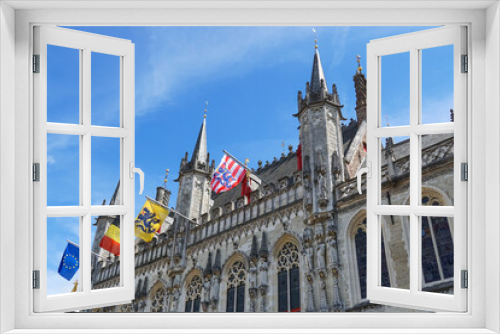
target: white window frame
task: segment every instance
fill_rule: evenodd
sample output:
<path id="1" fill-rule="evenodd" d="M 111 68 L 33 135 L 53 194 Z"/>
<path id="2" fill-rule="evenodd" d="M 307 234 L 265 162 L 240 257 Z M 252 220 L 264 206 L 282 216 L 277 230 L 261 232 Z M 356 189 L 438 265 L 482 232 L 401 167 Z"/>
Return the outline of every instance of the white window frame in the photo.
<path id="1" fill-rule="evenodd" d="M 408 136 L 410 140 L 410 205 L 381 205 L 381 174 L 382 160 L 380 150 L 367 150 L 367 164 L 372 170 L 367 182 L 367 298 L 374 303 L 398 306 L 408 305 L 419 309 L 455 311 L 462 312 L 467 309 L 466 301 L 467 291 L 461 288 L 461 270 L 467 270 L 466 230 L 467 226 L 467 182 L 461 181 L 460 167 L 462 163 L 467 163 L 467 135 L 466 126 L 467 104 L 467 73 L 461 73 L 461 55 L 467 54 L 466 45 L 466 26 L 458 26 L 442 27 L 396 36 L 373 40 L 367 46 L 367 78 L 377 78 L 377 80 L 368 80 L 367 131 L 367 147 L 380 147 L 382 137 Z M 423 285 L 421 246 L 421 216 L 453 217 L 454 221 L 454 290 L 453 295 L 427 292 L 422 289 Z M 430 124 L 422 124 L 421 108 L 422 88 L 422 50 L 447 45 L 453 45 L 454 104 L 455 116 L 454 122 Z M 421 206 L 422 179 L 421 135 L 442 133 L 454 134 L 454 206 Z M 381 272 L 381 222 L 384 216 L 395 215 L 408 216 L 410 221 L 410 245 L 409 256 L 410 284 L 409 289 L 402 289 L 380 286 Z M 410 125 L 383 128 L 381 117 L 381 78 L 385 75 L 381 57 L 409 52 L 410 81 L 409 104 Z"/>
<path id="2" fill-rule="evenodd" d="M 115 38 L 57 27 L 34 26 L 34 53 L 39 56 L 39 73 L 33 73 L 34 93 L 34 162 L 39 163 L 39 180 L 33 184 L 34 202 L 34 269 L 39 271 L 39 289 L 34 289 L 34 312 L 67 311 L 129 303 L 134 299 L 134 282 L 135 278 L 134 257 L 134 213 L 135 203 L 133 173 L 135 140 L 134 53 L 134 44 L 127 40 Z M 48 44 L 79 51 L 80 87 L 79 92 L 80 97 L 79 124 L 71 124 L 47 122 L 47 48 Z M 47 226 L 49 217 L 78 217 L 80 222 L 79 235 L 79 251 L 80 267 L 78 271 L 80 289 L 76 292 L 47 296 Z M 79 158 L 79 205 L 69 206 L 47 206 L 47 134 L 78 135 L 80 151 Z M 91 273 L 91 232 L 92 216 L 120 215 L 120 281 L 119 286 L 107 289 L 92 290 Z M 120 86 L 119 127 L 92 126 L 91 114 L 91 61 L 93 52 L 117 56 L 120 60 Z M 91 139 L 101 137 L 117 138 L 120 142 L 120 197 L 122 202 L 115 205 L 91 205 L 91 198 Z"/>
<path id="3" fill-rule="evenodd" d="M 176 328 L 190 328 L 192 332 L 204 333 L 223 328 L 241 329 L 266 328 L 268 332 L 279 332 L 285 326 L 291 331 L 341 333 L 343 328 L 351 328 L 351 333 L 410 333 L 457 333 L 495 333 L 500 331 L 499 262 L 500 174 L 498 170 L 500 154 L 496 149 L 485 150 L 486 142 L 490 148 L 500 147 L 499 115 L 500 67 L 500 13 L 497 1 L 424 2 L 402 1 L 397 2 L 371 1 L 368 7 L 364 1 L 301 2 L 287 3 L 279 1 L 265 2 L 226 3 L 223 10 L 218 2 L 190 3 L 180 4 L 176 2 L 98 2 L 90 1 L 72 2 L 28 2 L 8 1 L 0 4 L 0 68 L 2 72 L 0 79 L 0 179 L 2 186 L 0 190 L 1 243 L 0 254 L 0 331 L 5 332 L 16 329 L 16 333 L 37 333 L 48 328 L 68 333 L 77 328 L 89 328 L 94 333 L 102 333 L 124 329 L 129 333 L 138 333 L 137 324 L 174 333 Z M 32 185 L 30 178 L 32 146 L 32 112 L 30 68 L 32 28 L 33 24 L 90 25 L 349 25 L 402 25 L 466 24 L 469 28 L 469 69 L 473 72 L 469 77 L 469 108 L 468 131 L 471 135 L 468 143 L 470 156 L 469 220 L 474 229 L 469 226 L 468 263 L 469 268 L 468 311 L 464 313 L 410 314 L 209 314 L 166 314 L 161 316 L 142 314 L 34 314 L 31 285 L 32 261 L 28 247 L 34 241 L 28 232 L 33 220 L 33 213 L 25 208 L 32 203 Z M 490 254 L 488 266 L 485 265 L 486 248 Z M 5 207 L 15 207 L 15 217 L 8 211 Z M 128 5 L 135 9 L 123 9 Z"/>

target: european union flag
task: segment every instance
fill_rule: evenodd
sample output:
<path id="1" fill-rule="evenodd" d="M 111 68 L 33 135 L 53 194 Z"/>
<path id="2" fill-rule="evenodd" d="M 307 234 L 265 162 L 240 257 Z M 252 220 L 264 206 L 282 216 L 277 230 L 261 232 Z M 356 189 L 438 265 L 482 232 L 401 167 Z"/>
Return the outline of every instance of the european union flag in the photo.
<path id="1" fill-rule="evenodd" d="M 73 244 L 69 243 L 68 244 L 64 252 L 58 269 L 58 273 L 67 280 L 70 281 L 78 270 L 79 266 L 79 247 Z"/>

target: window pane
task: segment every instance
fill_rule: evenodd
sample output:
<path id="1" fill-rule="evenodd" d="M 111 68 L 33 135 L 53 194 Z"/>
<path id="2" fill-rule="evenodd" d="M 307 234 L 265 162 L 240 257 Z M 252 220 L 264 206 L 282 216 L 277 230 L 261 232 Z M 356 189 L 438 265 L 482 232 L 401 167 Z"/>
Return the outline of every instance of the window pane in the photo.
<path id="1" fill-rule="evenodd" d="M 92 125 L 120 127 L 120 56 L 109 55 L 95 52 L 92 52 L 91 59 L 92 94 L 91 95 L 91 121 Z"/>
<path id="2" fill-rule="evenodd" d="M 121 155 L 120 138 L 92 137 L 91 141 L 92 149 L 91 153 L 92 157 L 91 178 L 92 178 L 91 183 L 92 205 L 100 205 L 104 203 L 104 200 L 109 198 L 109 194 L 114 194 L 108 205 L 121 205 L 121 190 L 119 186 L 120 176 L 120 161 Z"/>
<path id="3" fill-rule="evenodd" d="M 359 284 L 360 288 L 360 293 L 361 299 L 366 299 L 366 289 L 367 267 L 367 252 L 366 254 L 367 248 L 366 231 L 363 227 L 358 227 L 356 231 L 355 238 L 356 259 L 357 263 Z"/>
<path id="4" fill-rule="evenodd" d="M 194 301 L 194 305 L 193 312 L 200 312 L 200 298 L 196 298 Z"/>
<path id="5" fill-rule="evenodd" d="M 452 218 L 446 217 L 421 217 L 422 225 L 422 240 L 421 238 L 422 255 L 423 290 L 427 291 L 440 293 L 453 294 L 454 260 L 454 247 L 452 229 L 450 225 Z"/>
<path id="6" fill-rule="evenodd" d="M 382 148 L 381 157 L 381 205 L 409 205 L 410 185 L 409 177 L 410 173 L 410 137 L 403 136 L 399 137 L 384 137 L 379 140 Z"/>
<path id="7" fill-rule="evenodd" d="M 82 266 L 79 252 L 80 238 L 80 217 L 48 217 L 47 222 L 47 295 L 52 295 L 68 293 L 75 291 L 81 291 L 81 286 L 77 283 L 81 281 L 79 275 L 82 270 L 78 269 Z"/>
<path id="8" fill-rule="evenodd" d="M 93 241 L 92 256 L 92 288 L 93 290 L 120 286 L 120 264 L 121 254 L 120 249 L 120 228 L 121 216 L 106 216 L 92 217 L 92 224 L 91 236 Z"/>
<path id="9" fill-rule="evenodd" d="M 421 100 L 422 98 L 421 116 L 422 124 L 437 123 L 441 123 L 453 121 L 454 95 L 454 61 L 453 57 L 454 49 L 453 45 L 450 45 L 421 50 Z"/>
<path id="10" fill-rule="evenodd" d="M 188 300 L 185 305 L 185 312 L 191 312 L 192 306 L 192 300 Z"/>
<path id="11" fill-rule="evenodd" d="M 237 287 L 237 308 L 236 312 L 244 312 L 245 304 L 245 285 L 243 284 Z"/>
<path id="12" fill-rule="evenodd" d="M 80 205 L 80 148 L 79 150 L 80 137 L 73 135 L 47 134 L 47 206 L 76 206 Z"/>
<path id="13" fill-rule="evenodd" d="M 290 306 L 291 312 L 300 312 L 301 308 L 300 297 L 300 287 L 299 268 L 295 267 L 290 270 L 290 286 L 291 284 L 290 293 Z"/>
<path id="14" fill-rule="evenodd" d="M 80 50 L 51 45 L 47 45 L 47 122 L 80 124 Z"/>
<path id="15" fill-rule="evenodd" d="M 388 287 L 390 287 L 390 278 L 388 269 L 387 264 L 385 245 L 383 232 L 382 230 L 381 239 L 381 286 Z"/>
<path id="16" fill-rule="evenodd" d="M 235 292 L 235 288 L 232 287 L 227 290 L 227 297 L 226 312 L 234 312 L 234 302 Z"/>
<path id="17" fill-rule="evenodd" d="M 381 106 L 381 126 L 402 126 L 410 124 L 410 56 L 408 51 L 403 53 L 383 56 L 381 58 L 381 90 L 380 94 Z"/>
<path id="18" fill-rule="evenodd" d="M 287 281 L 287 272 L 286 270 L 282 270 L 282 271 L 278 273 L 278 312 L 286 312 L 288 311 L 287 298 L 287 288 L 288 290 Z"/>
<path id="19" fill-rule="evenodd" d="M 436 134 L 434 135 L 427 135 L 421 136 L 422 154 L 422 205 L 441 206 L 454 206 L 454 134 Z"/>
<path id="20" fill-rule="evenodd" d="M 382 286 L 403 289 L 410 289 L 410 244 L 409 242 L 410 230 L 409 216 L 390 216 L 386 215 L 381 217 L 381 262 L 381 280 L 379 284 Z M 390 275 L 397 278 L 395 282 L 390 282 Z M 391 267 L 391 273 L 388 272 Z"/>

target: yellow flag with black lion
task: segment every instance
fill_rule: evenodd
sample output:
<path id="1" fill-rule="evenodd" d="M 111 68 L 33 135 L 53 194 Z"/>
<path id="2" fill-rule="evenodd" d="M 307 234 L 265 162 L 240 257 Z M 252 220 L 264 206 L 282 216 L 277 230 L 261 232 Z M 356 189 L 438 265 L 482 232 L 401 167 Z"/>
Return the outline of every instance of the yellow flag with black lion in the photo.
<path id="1" fill-rule="evenodd" d="M 156 233 L 160 233 L 161 227 L 163 223 L 167 217 L 169 212 L 166 207 L 160 205 L 149 199 L 148 198 L 140 212 L 135 220 L 135 236 L 140 238 L 149 243 L 153 238 Z"/>

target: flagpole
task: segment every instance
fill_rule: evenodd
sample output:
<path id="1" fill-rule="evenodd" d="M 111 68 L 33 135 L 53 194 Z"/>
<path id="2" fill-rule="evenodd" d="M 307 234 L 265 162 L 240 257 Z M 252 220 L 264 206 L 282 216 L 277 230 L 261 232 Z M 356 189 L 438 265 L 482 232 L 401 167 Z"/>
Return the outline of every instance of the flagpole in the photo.
<path id="1" fill-rule="evenodd" d="M 236 158 L 228 152 L 225 150 L 221 150 L 230 157 L 246 170 L 250 172 L 252 175 L 252 170 L 243 164 Z M 274 189 L 271 187 L 273 186 L 261 178 L 258 179 L 270 187 L 271 191 L 274 192 Z"/>
<path id="2" fill-rule="evenodd" d="M 145 196 L 147 199 L 155 203 L 156 204 L 165 208 L 186 219 L 196 225 L 200 226 L 202 224 L 200 224 L 184 215 L 175 210 L 176 209 L 170 208 L 157 201 L 153 199 L 148 196 Z"/>
<path id="3" fill-rule="evenodd" d="M 92 251 L 91 252 L 92 254 L 101 258 L 107 261 L 107 262 L 111 262 L 108 259 L 103 256 L 100 255 Z M 66 239 L 67 242 L 77 247 L 79 247 L 79 245 L 73 242 L 68 239 Z"/>

